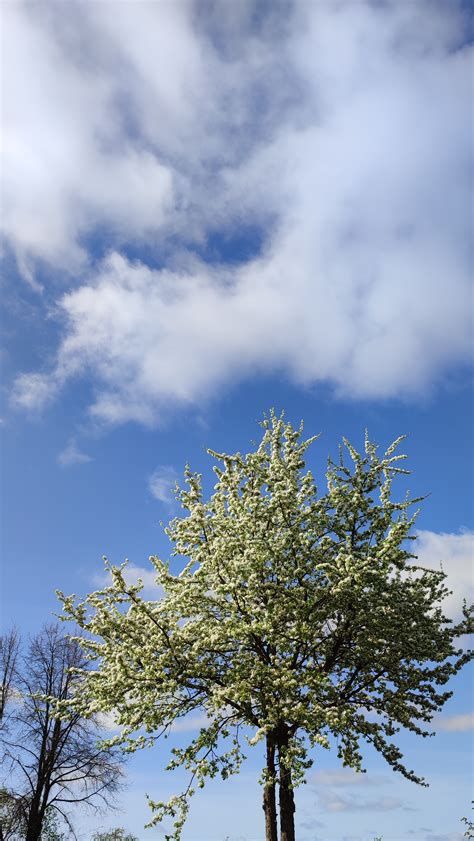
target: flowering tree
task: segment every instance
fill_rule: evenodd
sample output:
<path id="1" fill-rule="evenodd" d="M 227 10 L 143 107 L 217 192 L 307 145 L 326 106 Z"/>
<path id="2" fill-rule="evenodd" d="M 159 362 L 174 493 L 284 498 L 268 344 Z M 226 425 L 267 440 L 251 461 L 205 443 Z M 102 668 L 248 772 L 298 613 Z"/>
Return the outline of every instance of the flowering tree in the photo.
<path id="1" fill-rule="evenodd" d="M 194 786 L 202 787 L 207 777 L 237 773 L 242 759 L 242 728 L 249 746 L 263 741 L 266 759 L 262 777 L 266 841 L 278 841 L 276 790 L 278 786 L 280 841 L 295 841 L 293 788 L 303 781 L 316 747 L 328 748 L 333 735 L 342 764 L 362 771 L 361 742 L 371 743 L 394 769 L 418 784 L 425 782 L 405 766 L 401 752 L 391 740 L 400 726 L 425 737 L 425 726 L 452 693 L 440 690 L 471 656 L 455 646 L 455 639 L 469 628 L 469 613 L 465 607 L 463 622 L 454 626 L 443 614 L 441 603 L 447 592 L 444 573 L 416 567 L 407 543 L 414 520 L 407 512 L 414 500 L 392 501 L 392 481 L 404 456 L 394 454 L 402 438 L 392 444 L 381 459 L 368 438 L 362 456 L 345 440 L 351 466 L 329 462 L 326 493 L 319 495 L 303 458 L 314 437 L 303 441 L 301 432 L 273 414 L 263 422 L 264 435 L 257 449 L 247 455 L 210 453 L 217 460 L 215 492 L 207 502 L 202 496 L 201 477 L 186 469 L 186 487 L 177 494 L 187 515 L 174 519 L 166 530 L 174 546 L 173 555 L 184 560 L 180 574 L 172 574 L 169 563 L 151 557 L 163 595 L 158 601 L 144 601 L 140 585 L 127 586 L 122 567 L 110 567 L 111 585 L 78 602 L 60 593 L 65 618 L 75 620 L 88 636 L 79 642 L 88 653 L 92 668 L 83 671 L 80 695 L 62 707 L 65 713 L 114 712 L 122 731 L 113 741 L 134 750 L 167 734 L 175 720 L 199 708 L 207 713 L 208 722 L 185 749 L 174 749 L 168 769 L 184 766 L 191 773 L 189 788 L 166 803 L 150 801 L 153 825 L 171 815 L 175 830 L 165 837 L 179 839 Z"/>

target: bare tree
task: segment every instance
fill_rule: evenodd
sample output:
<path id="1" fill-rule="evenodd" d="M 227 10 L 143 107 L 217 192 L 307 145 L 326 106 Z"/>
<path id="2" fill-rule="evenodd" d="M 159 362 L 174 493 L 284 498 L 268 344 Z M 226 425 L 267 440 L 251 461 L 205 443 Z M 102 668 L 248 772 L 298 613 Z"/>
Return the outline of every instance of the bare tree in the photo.
<path id="1" fill-rule="evenodd" d="M 0 637 L 0 728 L 5 727 L 6 714 L 12 691 L 14 688 L 13 683 L 19 651 L 20 639 L 17 629 L 13 628 L 8 632 Z"/>
<path id="2" fill-rule="evenodd" d="M 93 716 L 86 719 L 78 713 L 63 721 L 56 716 L 52 702 L 44 699 L 49 696 L 65 700 L 78 690 L 81 677 L 79 670 L 86 668 L 84 655 L 77 643 L 62 635 L 56 626 L 47 626 L 31 641 L 27 654 L 15 668 L 15 686 L 19 693 L 10 716 L 11 723 L 10 732 L 4 735 L 4 760 L 11 776 L 9 791 L 24 815 L 26 825 L 25 841 L 39 841 L 47 813 L 54 811 L 63 818 L 70 830 L 74 834 L 69 808 L 77 804 L 89 806 L 99 811 L 113 805 L 113 796 L 119 787 L 122 770 L 113 751 L 103 749 L 98 746 L 99 729 L 97 721 Z"/>
<path id="3" fill-rule="evenodd" d="M 25 835 L 26 829 L 26 821 L 22 803 L 15 798 L 8 790 L 2 788 L 0 791 L 0 841 L 13 841 Z"/>

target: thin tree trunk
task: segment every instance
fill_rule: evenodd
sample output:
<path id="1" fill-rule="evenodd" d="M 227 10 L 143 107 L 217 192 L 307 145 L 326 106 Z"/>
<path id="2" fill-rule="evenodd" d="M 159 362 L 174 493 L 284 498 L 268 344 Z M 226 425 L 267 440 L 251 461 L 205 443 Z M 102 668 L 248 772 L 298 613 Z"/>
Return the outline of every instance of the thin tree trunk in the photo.
<path id="1" fill-rule="evenodd" d="M 275 767 L 275 746 L 273 741 L 269 735 L 267 735 L 266 742 L 266 771 L 270 781 L 264 786 L 263 799 L 263 808 L 265 815 L 265 841 L 278 841 L 277 822 L 275 779 L 276 770 Z"/>

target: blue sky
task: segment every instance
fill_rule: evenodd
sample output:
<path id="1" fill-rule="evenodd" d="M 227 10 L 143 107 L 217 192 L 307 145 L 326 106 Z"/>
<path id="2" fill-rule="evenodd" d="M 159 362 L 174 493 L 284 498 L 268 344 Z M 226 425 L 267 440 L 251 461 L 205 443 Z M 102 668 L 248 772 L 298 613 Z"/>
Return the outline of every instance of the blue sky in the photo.
<path id="1" fill-rule="evenodd" d="M 321 435 L 308 458 L 318 475 L 343 435 L 360 445 L 365 427 L 381 446 L 406 433 L 412 494 L 428 494 L 418 521 L 418 553 L 424 565 L 444 565 L 454 592 L 448 607 L 456 616 L 462 597 L 472 598 L 473 498 L 472 282 L 471 191 L 472 163 L 472 23 L 466 2 L 413 2 L 140 2 L 113 3 L 34 4 L 12 3 L 4 5 L 2 253 L 2 625 L 20 624 L 25 633 L 34 633 L 56 608 L 54 589 L 84 594 L 102 580 L 102 554 L 148 576 L 147 557 L 169 551 L 161 527 L 175 512 L 170 488 L 188 461 L 212 485 L 211 461 L 204 450 L 246 450 L 258 436 L 258 420 L 272 406 Z M 299 841 L 370 841 L 376 833 L 388 841 L 459 841 L 472 790 L 472 668 L 453 682 L 454 694 L 437 723 L 438 736 L 424 741 L 401 737 L 408 763 L 432 782 L 426 791 L 395 777 L 376 755 L 367 754 L 368 775 L 361 782 L 341 772 L 334 754 L 322 753 L 299 796 Z M 183 841 L 262 841 L 257 754 L 236 781 L 209 786 L 193 805 Z M 158 831 L 145 833 L 145 790 L 153 796 L 175 784 L 161 770 L 165 758 L 160 748 L 132 760 L 123 813 L 103 824 L 124 823 L 142 839 L 162 837 Z M 84 840 L 94 820 L 82 818 Z"/>

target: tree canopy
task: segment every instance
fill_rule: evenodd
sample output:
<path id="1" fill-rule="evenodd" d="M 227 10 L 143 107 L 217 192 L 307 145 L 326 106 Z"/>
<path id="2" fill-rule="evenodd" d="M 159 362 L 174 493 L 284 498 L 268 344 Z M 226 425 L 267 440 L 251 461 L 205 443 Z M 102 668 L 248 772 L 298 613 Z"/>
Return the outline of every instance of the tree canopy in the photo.
<path id="1" fill-rule="evenodd" d="M 112 741 L 134 751 L 168 734 L 174 722 L 197 708 L 206 712 L 209 720 L 185 749 L 174 749 L 168 768 L 184 767 L 190 771 L 189 789 L 166 802 L 150 800 L 153 825 L 167 816 L 174 818 L 174 829 L 165 837 L 179 839 L 188 809 L 189 796 L 217 773 L 224 778 L 239 771 L 244 748 L 264 741 L 263 800 L 267 841 L 278 840 L 276 793 L 279 789 L 280 841 L 295 841 L 293 789 L 303 780 L 318 748 L 330 748 L 334 736 L 342 764 L 362 771 L 362 742 L 375 746 L 392 768 L 416 783 L 425 783 L 405 762 L 393 738 L 401 726 L 421 736 L 429 735 L 426 726 L 451 694 L 443 687 L 472 655 L 458 647 L 455 640 L 471 627 L 467 607 L 462 622 L 454 625 L 441 609 L 447 591 L 444 572 L 424 569 L 414 563 L 411 505 L 420 500 L 393 500 L 393 478 L 404 473 L 399 437 L 381 457 L 367 436 L 362 455 L 344 439 L 348 460 L 328 461 L 326 490 L 318 493 L 312 473 L 305 469 L 305 453 L 316 437 L 303 440 L 303 432 L 273 413 L 263 421 L 263 437 L 254 452 L 229 455 L 208 450 L 217 461 L 215 490 L 208 500 L 203 497 L 201 476 L 186 468 L 186 486 L 176 492 L 186 514 L 171 521 L 167 533 L 173 545 L 172 561 L 151 558 L 163 596 L 152 602 L 142 598 L 142 584 L 127 586 L 123 566 L 110 566 L 111 584 L 81 600 L 60 593 L 65 619 L 74 619 L 86 634 L 79 641 L 89 659 L 77 697 L 62 706 L 63 714 L 113 712 L 122 732 Z M 178 572 L 172 571 L 176 558 L 182 562 Z"/>

